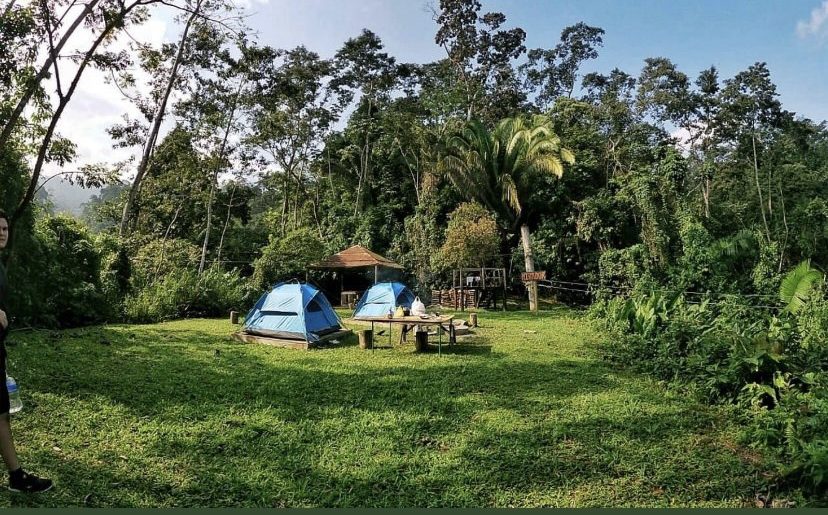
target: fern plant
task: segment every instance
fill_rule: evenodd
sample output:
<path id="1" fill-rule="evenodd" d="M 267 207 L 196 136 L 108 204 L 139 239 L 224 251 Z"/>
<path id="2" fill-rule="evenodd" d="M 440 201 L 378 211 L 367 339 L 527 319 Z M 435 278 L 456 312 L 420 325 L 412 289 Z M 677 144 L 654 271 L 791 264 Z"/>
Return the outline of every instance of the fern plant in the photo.
<path id="1" fill-rule="evenodd" d="M 825 277 L 821 271 L 811 266 L 810 260 L 805 260 L 798 265 L 785 276 L 781 284 L 779 293 L 780 299 L 785 306 L 786 310 L 792 313 L 797 313 L 807 302 L 817 287 L 824 283 Z"/>

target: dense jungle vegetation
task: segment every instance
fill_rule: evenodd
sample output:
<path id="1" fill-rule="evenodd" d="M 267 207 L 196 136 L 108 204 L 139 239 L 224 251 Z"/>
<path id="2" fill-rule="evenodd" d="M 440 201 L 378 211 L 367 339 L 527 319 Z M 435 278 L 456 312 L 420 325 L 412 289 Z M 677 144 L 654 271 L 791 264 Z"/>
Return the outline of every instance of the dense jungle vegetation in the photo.
<path id="1" fill-rule="evenodd" d="M 11 311 L 14 327 L 72 327 L 112 322 L 149 322 L 194 316 L 224 316 L 229 309 L 246 310 L 270 283 L 304 275 L 309 263 L 358 243 L 405 265 L 407 283 L 422 295 L 444 283 L 456 267 L 494 265 L 510 270 L 515 297 L 527 297 L 517 274 L 530 267 L 548 272 L 548 292 L 558 301 L 585 307 L 607 327 L 606 358 L 617 365 L 641 370 L 708 401 L 736 406 L 744 444 L 763 451 L 770 462 L 769 486 L 804 489 L 817 503 L 828 485 L 828 305 L 823 267 L 828 261 L 828 124 L 786 110 L 779 99 L 770 69 L 761 61 L 728 78 L 711 67 L 691 77 L 665 56 L 652 56 L 636 70 L 583 71 L 602 49 L 604 29 L 581 23 L 563 29 L 559 41 L 547 48 L 526 48 L 524 29 L 510 25 L 504 13 L 485 12 L 478 0 L 441 0 L 434 8 L 435 44 L 445 49 L 445 59 L 426 63 L 400 63 L 368 28 L 345 42 L 334 55 L 323 56 L 304 46 L 282 50 L 260 45 L 247 31 L 240 13 L 221 0 L 88 0 L 82 8 L 67 0 L 27 3 L 4 0 L 0 10 L 0 206 L 12 216 L 12 242 L 4 257 L 12 284 Z M 71 129 L 59 123 L 83 75 L 93 69 L 105 72 L 141 114 L 106 130 L 114 147 L 135 149 L 132 161 L 79 166 Z M 78 219 L 54 213 L 41 188 L 46 170 L 59 170 L 72 183 L 102 188 Z M 179 39 L 156 48 L 133 41 L 124 51 L 116 42 L 164 9 L 178 9 Z M 93 35 L 83 48 L 65 44 L 80 26 Z"/>

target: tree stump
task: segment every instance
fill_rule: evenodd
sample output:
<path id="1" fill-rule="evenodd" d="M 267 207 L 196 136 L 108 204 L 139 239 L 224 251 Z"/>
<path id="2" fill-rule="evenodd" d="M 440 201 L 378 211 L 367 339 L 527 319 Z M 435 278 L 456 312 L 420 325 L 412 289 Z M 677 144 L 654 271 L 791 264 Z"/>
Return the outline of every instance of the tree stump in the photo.
<path id="1" fill-rule="evenodd" d="M 425 352 L 428 348 L 428 331 L 420 331 L 418 330 L 415 334 L 415 352 Z"/>
<path id="2" fill-rule="evenodd" d="M 368 349 L 373 347 L 373 331 L 369 329 L 367 330 L 361 330 L 358 332 L 359 344 L 360 349 Z"/>
<path id="3" fill-rule="evenodd" d="M 239 315 L 237 311 L 231 311 L 230 314 L 230 320 L 231 324 L 238 324 Z"/>
<path id="4" fill-rule="evenodd" d="M 478 317 L 477 313 L 470 313 L 469 316 L 469 325 L 472 327 L 478 327 Z"/>

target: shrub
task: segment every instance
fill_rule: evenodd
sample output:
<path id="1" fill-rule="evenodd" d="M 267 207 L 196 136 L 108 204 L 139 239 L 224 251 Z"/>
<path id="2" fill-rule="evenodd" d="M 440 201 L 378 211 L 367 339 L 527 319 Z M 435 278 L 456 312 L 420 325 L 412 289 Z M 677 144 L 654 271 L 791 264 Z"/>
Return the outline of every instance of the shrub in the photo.
<path id="1" fill-rule="evenodd" d="M 613 359 L 655 376 L 681 385 L 713 402 L 728 402 L 740 406 L 744 417 L 746 441 L 764 452 L 777 469 L 780 479 L 818 491 L 824 491 L 828 483 L 828 346 L 828 304 L 819 288 L 811 292 L 796 311 L 785 309 L 776 314 L 764 309 L 758 309 L 744 298 L 732 297 L 714 302 L 687 303 L 682 296 L 670 297 L 658 293 L 633 295 L 625 300 L 619 298 L 597 302 L 592 309 L 593 315 L 603 317 L 614 338 L 607 347 Z"/>
<path id="2" fill-rule="evenodd" d="M 310 264 L 323 258 L 326 252 L 323 244 L 311 229 L 303 228 L 289 232 L 285 237 L 280 239 L 272 238 L 269 244 L 262 249 L 262 254 L 254 263 L 254 271 L 251 281 L 254 288 L 263 290 L 280 281 L 298 277 L 303 277 Z"/>
<path id="3" fill-rule="evenodd" d="M 500 239 L 497 224 L 493 216 L 480 204 L 469 202 L 461 204 L 450 214 L 444 242 L 437 254 L 433 256 L 433 261 L 437 269 L 449 270 L 464 267 L 475 267 L 484 266 L 495 261 L 499 255 Z"/>
<path id="4" fill-rule="evenodd" d="M 244 282 L 237 271 L 225 272 L 217 267 L 211 267 L 199 276 L 195 271 L 179 269 L 169 273 L 125 300 L 125 310 L 127 318 L 134 322 L 155 322 L 163 320 L 188 317 L 208 317 L 224 315 L 232 309 L 238 309 L 244 304 L 246 291 Z"/>
<path id="5" fill-rule="evenodd" d="M 757 405 L 750 411 L 749 428 L 743 439 L 752 446 L 772 451 L 772 461 L 781 478 L 786 481 L 799 484 L 815 492 L 825 492 L 828 487 L 828 373 L 809 372 L 801 375 L 786 373 L 777 374 L 774 381 L 777 402 L 774 409 Z"/>
<path id="6" fill-rule="evenodd" d="M 645 246 L 640 243 L 623 249 L 609 249 L 603 252 L 599 259 L 599 278 L 601 286 L 618 288 L 625 290 L 636 288 L 646 288 L 654 286 L 649 270 L 650 257 Z"/>
<path id="7" fill-rule="evenodd" d="M 101 256 L 102 252 L 97 241 L 83 224 L 73 218 L 64 216 L 49 216 L 44 214 L 38 218 L 30 234 L 20 234 L 20 247 L 16 244 L 9 268 L 11 312 L 19 322 L 55 327 L 69 327 L 94 323 L 105 320 L 110 312 L 110 305 L 103 290 L 100 278 Z M 22 230 L 19 225 L 15 230 Z"/>
<path id="8" fill-rule="evenodd" d="M 197 268 L 201 254 L 201 249 L 188 241 L 180 239 L 156 239 L 145 244 L 139 248 L 131 260 L 132 272 L 132 284 L 134 288 L 141 289 L 146 287 L 170 274 L 179 274 L 183 270 L 189 269 L 193 270 Z"/>

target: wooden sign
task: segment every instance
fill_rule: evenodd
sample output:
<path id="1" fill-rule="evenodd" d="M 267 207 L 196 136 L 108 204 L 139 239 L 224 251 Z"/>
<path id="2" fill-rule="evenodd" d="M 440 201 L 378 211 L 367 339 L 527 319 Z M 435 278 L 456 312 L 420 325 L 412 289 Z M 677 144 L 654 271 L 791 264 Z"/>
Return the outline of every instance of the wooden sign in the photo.
<path id="1" fill-rule="evenodd" d="M 545 280 L 546 278 L 546 271 L 539 271 L 535 272 L 527 272 L 521 273 L 521 281 L 525 282 Z"/>

